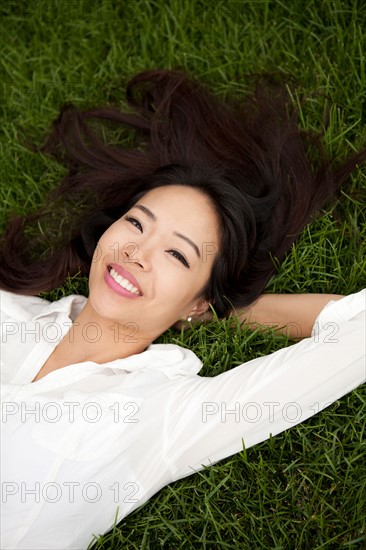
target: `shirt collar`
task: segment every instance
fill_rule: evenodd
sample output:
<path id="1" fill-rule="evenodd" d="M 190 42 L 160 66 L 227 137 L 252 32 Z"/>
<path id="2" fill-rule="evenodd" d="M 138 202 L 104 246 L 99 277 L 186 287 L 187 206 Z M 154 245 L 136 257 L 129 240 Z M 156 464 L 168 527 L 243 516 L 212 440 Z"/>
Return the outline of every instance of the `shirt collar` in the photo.
<path id="1" fill-rule="evenodd" d="M 163 370 L 169 378 L 176 375 L 190 373 L 197 374 L 201 368 L 202 364 L 198 357 L 190 350 L 174 344 L 151 344 L 142 352 L 122 359 L 118 359 L 105 364 L 116 371 L 126 371 L 130 372 L 152 370 Z M 42 312 L 33 317 L 32 321 L 54 314 L 64 313 L 72 322 L 79 315 L 86 303 L 87 299 L 84 295 L 68 295 L 56 301 L 47 303 Z"/>
<path id="2" fill-rule="evenodd" d="M 175 377 L 180 374 L 186 375 L 188 373 L 197 374 L 202 367 L 202 363 L 198 357 L 190 350 L 175 344 L 151 344 L 146 350 L 138 354 L 133 355 L 123 359 L 118 359 L 109 365 L 115 370 L 119 370 L 131 372 L 138 371 L 157 370 L 164 371 L 168 378 Z"/>
<path id="3" fill-rule="evenodd" d="M 53 302 L 49 302 L 43 308 L 42 312 L 33 317 L 33 321 L 38 319 L 49 315 L 55 313 L 65 313 L 73 322 L 82 310 L 86 303 L 87 299 L 85 296 L 79 295 L 69 295 L 62 298 L 58 300 Z"/>

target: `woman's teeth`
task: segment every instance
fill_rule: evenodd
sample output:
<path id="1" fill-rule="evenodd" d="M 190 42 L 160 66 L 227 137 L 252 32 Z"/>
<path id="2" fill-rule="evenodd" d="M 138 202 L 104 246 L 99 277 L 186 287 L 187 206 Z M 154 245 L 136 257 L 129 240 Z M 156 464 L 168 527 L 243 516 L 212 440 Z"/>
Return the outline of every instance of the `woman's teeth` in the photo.
<path id="1" fill-rule="evenodd" d="M 111 269 L 109 273 L 112 278 L 122 287 L 132 293 L 137 294 L 135 295 L 140 295 L 140 293 L 138 289 L 131 284 L 128 280 L 124 278 L 119 274 L 112 268 Z"/>

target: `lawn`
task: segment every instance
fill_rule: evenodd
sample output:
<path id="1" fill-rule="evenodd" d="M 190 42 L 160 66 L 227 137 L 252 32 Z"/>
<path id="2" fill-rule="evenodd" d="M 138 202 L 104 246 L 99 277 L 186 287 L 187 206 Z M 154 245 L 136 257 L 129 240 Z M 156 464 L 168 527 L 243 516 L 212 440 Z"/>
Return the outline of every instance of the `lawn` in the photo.
<path id="1" fill-rule="evenodd" d="M 149 68 L 181 68 L 201 79 L 216 95 L 238 97 L 250 89 L 253 74 L 269 73 L 298 86 L 293 100 L 299 103 L 302 127 L 323 132 L 327 150 L 340 158 L 366 145 L 366 8 L 363 0 L 211 0 L 61 0 L 3 0 L 1 7 L 1 139 L 0 222 L 3 230 L 10 212 L 27 213 L 36 210 L 48 192 L 54 188 L 66 170 L 50 158 L 30 151 L 26 145 L 29 141 L 41 145 L 61 105 L 68 100 L 84 108 L 109 103 L 125 106 L 124 86 L 135 73 Z M 303 424 L 166 487 L 95 543 L 94 549 L 189 549 L 194 548 L 304 550 L 349 548 L 366 549 L 366 454 L 365 421 L 366 385 L 362 386 Z M 325 208 L 305 229 L 266 290 L 270 292 L 300 293 L 305 292 L 347 294 L 360 290 L 366 283 L 366 166 L 360 167 L 345 185 L 333 205 Z M 170 330 L 158 340 L 190 347 L 203 361 L 202 375 L 212 376 L 259 355 L 264 355 L 294 342 L 269 330 L 253 335 L 248 328 L 234 327 L 223 321 L 180 332 Z M 66 293 L 86 293 L 86 281 L 75 276 L 48 297 L 53 300 Z M 112 137 L 127 146 L 130 138 L 124 134 Z"/>

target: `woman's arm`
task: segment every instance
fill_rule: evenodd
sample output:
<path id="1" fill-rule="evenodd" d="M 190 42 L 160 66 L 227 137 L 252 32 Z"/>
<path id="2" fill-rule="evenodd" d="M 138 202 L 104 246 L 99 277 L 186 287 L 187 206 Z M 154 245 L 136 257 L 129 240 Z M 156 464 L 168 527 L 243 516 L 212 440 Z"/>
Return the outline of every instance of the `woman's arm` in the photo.
<path id="1" fill-rule="evenodd" d="M 275 294 L 267 293 L 261 295 L 258 299 L 248 306 L 244 308 L 234 310 L 230 313 L 249 326 L 253 330 L 260 326 L 275 328 L 278 332 L 295 339 L 300 339 L 310 337 L 313 325 L 319 314 L 328 302 L 338 300 L 344 297 L 343 295 L 329 294 Z M 213 317 L 212 313 L 209 309 L 205 314 L 192 318 L 192 323 L 199 322 L 211 321 Z M 183 321 L 175 324 L 176 329 L 189 328 L 189 323 Z"/>
<path id="2" fill-rule="evenodd" d="M 317 319 L 312 336 L 269 355 L 253 359 L 214 377 L 191 377 L 174 383 L 169 391 L 169 403 L 164 415 L 166 422 L 166 443 L 165 454 L 171 462 L 173 481 L 243 450 L 242 438 L 247 449 L 300 423 L 309 418 L 366 381 L 366 353 L 365 342 L 366 320 L 366 289 L 359 292 L 335 301 L 321 311 Z"/>
<path id="3" fill-rule="evenodd" d="M 277 331 L 293 338 L 306 338 L 311 336 L 312 328 L 316 319 L 321 311 L 328 302 L 341 299 L 344 296 L 333 294 L 262 294 L 258 299 L 246 308 L 236 310 L 233 314 L 248 325 L 250 328 L 254 329 L 261 325 L 267 327 L 278 327 Z"/>

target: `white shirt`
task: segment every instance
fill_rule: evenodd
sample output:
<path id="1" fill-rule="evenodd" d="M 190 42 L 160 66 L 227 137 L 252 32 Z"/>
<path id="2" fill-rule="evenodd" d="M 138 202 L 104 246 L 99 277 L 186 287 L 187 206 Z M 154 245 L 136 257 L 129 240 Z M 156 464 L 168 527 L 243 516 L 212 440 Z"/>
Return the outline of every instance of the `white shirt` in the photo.
<path id="1" fill-rule="evenodd" d="M 316 320 L 311 337 L 264 357 L 257 358 L 213 378 L 198 376 L 202 364 L 194 353 L 177 345 L 152 344 L 142 353 L 100 365 L 91 361 L 70 365 L 50 373 L 36 382 L 30 383 L 85 304 L 86 297 L 72 295 L 51 303 L 42 299 L 0 291 L 2 324 L 1 375 L 2 407 L 1 437 L 2 513 L 2 550 L 85 549 L 94 537 L 104 533 L 166 485 L 242 450 L 244 445 L 248 448 L 301 422 L 352 390 L 366 380 L 365 332 L 366 289 L 357 293 L 327 304 Z"/>

